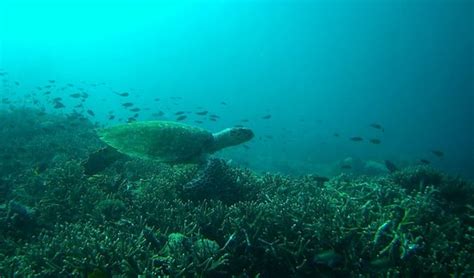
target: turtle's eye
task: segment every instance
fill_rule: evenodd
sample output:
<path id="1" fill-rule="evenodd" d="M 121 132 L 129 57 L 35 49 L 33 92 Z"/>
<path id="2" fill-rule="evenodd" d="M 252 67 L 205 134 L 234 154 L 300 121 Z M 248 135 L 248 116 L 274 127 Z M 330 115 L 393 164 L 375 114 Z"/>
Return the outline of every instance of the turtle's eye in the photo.
<path id="1" fill-rule="evenodd" d="M 246 128 L 235 128 L 231 130 L 231 136 L 237 138 L 238 138 L 243 141 L 245 141 L 249 140 L 254 137 L 254 133 L 250 129 Z"/>

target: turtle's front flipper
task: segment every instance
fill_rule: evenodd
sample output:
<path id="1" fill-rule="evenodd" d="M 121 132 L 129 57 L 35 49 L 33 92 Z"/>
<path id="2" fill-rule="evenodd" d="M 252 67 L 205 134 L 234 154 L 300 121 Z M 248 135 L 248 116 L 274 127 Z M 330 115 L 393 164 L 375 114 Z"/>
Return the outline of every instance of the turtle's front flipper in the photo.
<path id="1" fill-rule="evenodd" d="M 242 193 L 238 181 L 238 176 L 235 170 L 226 163 L 223 159 L 213 158 L 209 158 L 193 179 L 183 185 L 183 192 L 185 197 L 192 200 L 215 199 L 221 200 L 225 203 L 233 203 L 239 201 L 242 197 Z"/>
<path id="2" fill-rule="evenodd" d="M 212 187 L 219 178 L 219 176 L 223 174 L 225 170 L 228 166 L 226 164 L 224 160 L 216 158 L 209 158 L 201 167 L 196 176 L 190 181 L 186 183 L 183 187 L 184 190 L 196 190 L 208 188 Z"/>
<path id="3" fill-rule="evenodd" d="M 127 157 L 127 156 L 119 152 L 115 149 L 109 146 L 100 149 L 90 154 L 88 158 L 81 163 L 84 168 L 84 173 L 87 175 L 94 175 L 104 170 L 108 167 L 114 162 Z"/>

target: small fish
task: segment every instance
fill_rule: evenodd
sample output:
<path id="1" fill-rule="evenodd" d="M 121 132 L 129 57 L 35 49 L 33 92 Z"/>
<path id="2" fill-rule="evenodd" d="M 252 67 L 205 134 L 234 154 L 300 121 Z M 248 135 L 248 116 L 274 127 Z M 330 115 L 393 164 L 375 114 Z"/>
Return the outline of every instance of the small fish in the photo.
<path id="1" fill-rule="evenodd" d="M 62 99 L 61 97 L 57 97 L 53 99 L 54 102 L 59 101 L 63 100 Z"/>
<path id="2" fill-rule="evenodd" d="M 74 87 L 74 85 L 70 83 L 68 83 L 67 86 L 70 87 Z"/>
<path id="3" fill-rule="evenodd" d="M 223 101 L 219 104 L 223 105 L 227 105 L 227 103 Z"/>
<path id="4" fill-rule="evenodd" d="M 115 115 L 109 115 L 108 120 L 112 120 L 115 119 Z"/>
<path id="5" fill-rule="evenodd" d="M 91 116 L 95 116 L 95 114 L 92 110 L 88 109 L 90 110 L 87 110 L 87 113 Z"/>
<path id="6" fill-rule="evenodd" d="M 350 165 L 341 165 L 341 169 L 352 169 L 352 166 Z"/>
<path id="7" fill-rule="evenodd" d="M 17 81 L 14 82 L 16 86 L 19 86 L 21 84 Z"/>
<path id="8" fill-rule="evenodd" d="M 164 116 L 165 113 L 162 111 L 158 111 L 160 112 L 153 113 L 152 116 L 155 117 L 160 117 Z"/>
<path id="9" fill-rule="evenodd" d="M 325 182 L 329 181 L 329 178 L 322 176 L 312 175 L 310 176 L 312 180 L 316 181 L 318 184 L 323 185 L 324 185 Z"/>
<path id="10" fill-rule="evenodd" d="M 218 120 L 215 118 L 209 118 L 210 121 L 216 122 Z"/>
<path id="11" fill-rule="evenodd" d="M 55 80 L 48 80 L 49 83 L 55 83 Z"/>
<path id="12" fill-rule="evenodd" d="M 373 144 L 380 144 L 381 142 L 381 140 L 377 139 L 370 139 L 369 142 Z"/>
<path id="13" fill-rule="evenodd" d="M 247 119 L 242 119 L 241 122 L 249 122 L 249 120 Z"/>
<path id="14" fill-rule="evenodd" d="M 334 133 L 333 136 L 336 137 L 340 137 L 340 134 L 338 133 Z"/>
<path id="15" fill-rule="evenodd" d="M 221 117 L 215 114 L 211 114 L 210 116 L 209 114 L 209 117 L 218 119 L 219 118 Z"/>
<path id="16" fill-rule="evenodd" d="M 200 120 L 196 120 L 193 122 L 200 124 L 202 124 L 204 122 Z"/>
<path id="17" fill-rule="evenodd" d="M 269 114 L 261 117 L 263 118 L 261 119 L 269 119 L 273 116 Z"/>
<path id="18" fill-rule="evenodd" d="M 444 155 L 444 153 L 442 151 L 438 150 L 433 150 L 431 151 L 435 156 L 439 157 L 443 157 Z"/>
<path id="19" fill-rule="evenodd" d="M 235 124 L 237 125 L 234 125 L 234 127 L 244 127 L 244 125 L 239 124 Z"/>
<path id="20" fill-rule="evenodd" d="M 380 124 L 376 123 L 372 123 L 371 125 L 370 123 L 370 127 L 380 130 L 381 130 L 383 133 L 384 129 Z"/>
<path id="21" fill-rule="evenodd" d="M 273 136 L 269 135 L 265 135 L 265 138 L 268 139 L 273 139 Z"/>
<path id="22" fill-rule="evenodd" d="M 135 112 L 139 112 L 141 109 L 137 107 L 131 109 L 128 111 Z"/>
<path id="23" fill-rule="evenodd" d="M 122 106 L 126 108 L 131 107 L 134 105 L 134 104 L 130 102 L 125 102 L 127 103 L 123 103 Z"/>
<path id="24" fill-rule="evenodd" d="M 350 140 L 356 142 L 364 141 L 363 140 L 363 138 L 358 136 L 354 136 L 356 137 L 351 137 Z"/>
<path id="25" fill-rule="evenodd" d="M 208 114 L 208 111 L 198 111 L 200 112 L 195 112 L 195 114 L 200 115 L 204 115 Z"/>
<path id="26" fill-rule="evenodd" d="M 429 160 L 424 159 L 420 159 L 420 162 L 425 165 L 427 165 L 431 163 Z"/>
<path id="27" fill-rule="evenodd" d="M 160 98 L 155 98 L 154 101 L 158 101 L 156 102 L 160 101 Z"/>
<path id="28" fill-rule="evenodd" d="M 392 162 L 388 160 L 385 160 L 384 163 L 388 171 L 391 173 L 398 171 L 398 167 Z"/>
<path id="29" fill-rule="evenodd" d="M 56 101 L 54 104 L 54 108 L 56 109 L 60 109 L 65 107 L 65 105 L 59 101 Z"/>
<path id="30" fill-rule="evenodd" d="M 73 106 L 76 108 L 83 108 L 83 104 L 81 102 L 80 104 Z"/>
<path id="31" fill-rule="evenodd" d="M 129 93 L 128 92 L 124 92 L 122 93 L 116 93 L 118 96 L 125 97 L 129 96 Z"/>
<path id="32" fill-rule="evenodd" d="M 135 122 L 137 120 L 135 118 L 131 117 L 127 119 L 127 123 Z"/>
<path id="33" fill-rule="evenodd" d="M 241 146 L 247 150 L 251 149 L 250 148 L 249 146 L 244 144 L 244 145 Z"/>
<path id="34" fill-rule="evenodd" d="M 182 121 L 186 119 L 188 117 L 186 115 L 182 115 L 176 118 L 177 121 Z"/>
<path id="35" fill-rule="evenodd" d="M 46 91 L 42 94 L 47 95 L 51 94 L 51 91 Z"/>
<path id="36" fill-rule="evenodd" d="M 90 95 L 84 92 L 82 94 L 82 98 L 85 99 L 87 99 L 89 96 Z"/>
<path id="37" fill-rule="evenodd" d="M 48 89 L 52 87 L 51 85 L 46 85 L 43 87 Z"/>
<path id="38" fill-rule="evenodd" d="M 173 114 L 177 115 L 182 115 L 186 112 L 182 111 L 179 111 Z"/>
<path id="39" fill-rule="evenodd" d="M 81 93 L 72 93 L 74 94 L 70 94 L 70 97 L 74 98 L 78 98 L 81 97 Z"/>

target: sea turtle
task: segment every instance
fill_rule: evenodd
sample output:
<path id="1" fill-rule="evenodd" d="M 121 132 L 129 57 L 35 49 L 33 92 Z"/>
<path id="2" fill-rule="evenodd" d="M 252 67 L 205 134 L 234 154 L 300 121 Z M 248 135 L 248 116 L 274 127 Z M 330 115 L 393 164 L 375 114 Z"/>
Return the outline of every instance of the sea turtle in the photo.
<path id="1" fill-rule="evenodd" d="M 167 121 L 140 121 L 99 129 L 97 132 L 100 139 L 104 142 L 118 151 L 131 157 L 146 159 L 150 159 L 170 163 L 200 163 L 205 162 L 208 155 L 227 147 L 237 145 L 245 142 L 253 138 L 254 134 L 250 129 L 242 127 L 236 127 L 228 128 L 216 133 L 212 133 L 202 128 L 197 127 L 175 122 Z"/>

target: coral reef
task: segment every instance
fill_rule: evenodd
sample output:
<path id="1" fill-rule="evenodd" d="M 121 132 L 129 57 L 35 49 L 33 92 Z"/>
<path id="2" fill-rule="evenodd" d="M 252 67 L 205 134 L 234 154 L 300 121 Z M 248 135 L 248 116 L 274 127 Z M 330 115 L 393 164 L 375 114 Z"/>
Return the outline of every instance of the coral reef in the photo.
<path id="1" fill-rule="evenodd" d="M 0 277 L 135 277 L 182 276 L 215 277 L 258 277 L 441 276 L 472 276 L 474 272 L 474 210 L 473 183 L 456 178 L 449 177 L 427 166 L 402 169 L 393 173 L 375 177 L 366 176 L 355 178 L 349 175 L 341 174 L 328 180 L 310 175 L 295 178 L 269 173 L 261 174 L 229 165 L 220 159 L 213 159 L 203 168 L 193 165 L 169 165 L 151 161 L 131 159 L 121 160 L 99 169 L 85 169 L 83 161 L 90 155 L 103 147 L 92 131 L 93 125 L 83 120 L 71 127 L 69 118 L 48 116 L 38 120 L 35 111 L 20 111 L 0 116 L 1 123 L 15 126 L 20 112 L 24 119 L 35 118 L 22 129 L 12 128 L 0 130 L 6 139 L 5 147 L 0 150 L 2 169 L 0 175 L 0 240 Z M 81 140 L 69 138 L 83 133 Z M 57 144 L 52 149 L 42 148 L 53 143 Z M 13 141 L 22 142 L 20 151 Z"/>

